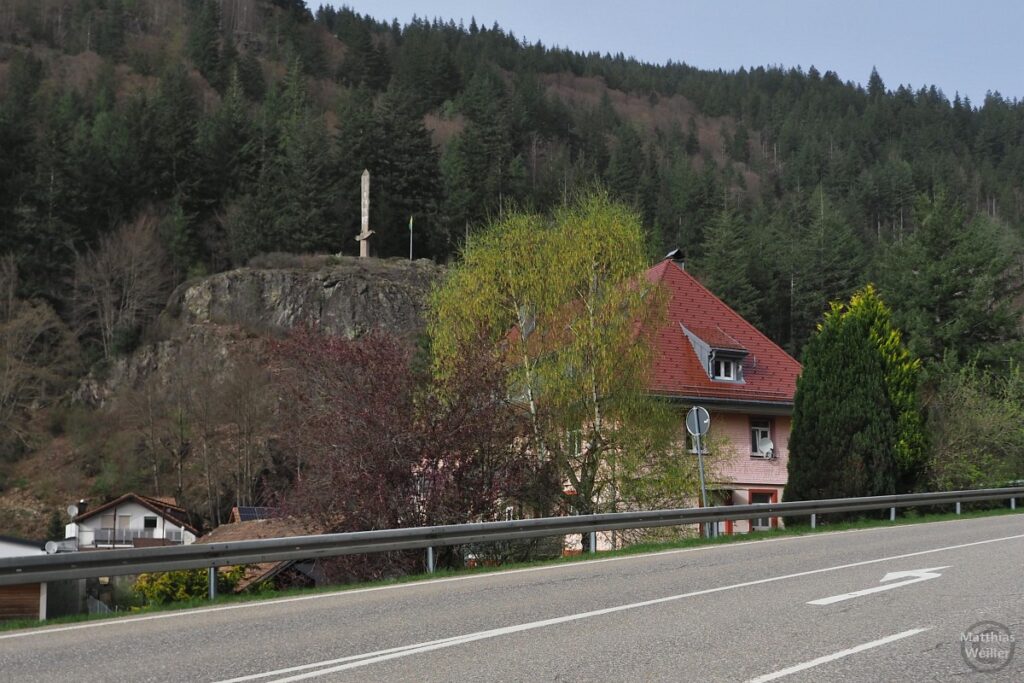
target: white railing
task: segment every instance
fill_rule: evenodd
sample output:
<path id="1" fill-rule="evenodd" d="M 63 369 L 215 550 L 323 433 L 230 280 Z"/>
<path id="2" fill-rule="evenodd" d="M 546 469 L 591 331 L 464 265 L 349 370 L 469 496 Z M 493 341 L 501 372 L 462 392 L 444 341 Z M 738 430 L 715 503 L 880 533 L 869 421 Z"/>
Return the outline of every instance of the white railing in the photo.
<path id="1" fill-rule="evenodd" d="M 147 539 L 163 538 L 173 543 L 182 543 L 182 535 L 180 531 L 166 530 L 162 536 L 158 534 L 156 529 L 98 529 L 94 530 L 94 545 L 133 545 L 135 540 L 140 538 Z"/>

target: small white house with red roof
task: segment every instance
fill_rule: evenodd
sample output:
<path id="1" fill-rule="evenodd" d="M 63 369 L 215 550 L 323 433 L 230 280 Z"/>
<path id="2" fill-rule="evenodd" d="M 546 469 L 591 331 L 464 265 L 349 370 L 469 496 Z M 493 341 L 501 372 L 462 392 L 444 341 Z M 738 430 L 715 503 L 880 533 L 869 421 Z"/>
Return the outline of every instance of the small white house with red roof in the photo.
<path id="1" fill-rule="evenodd" d="M 684 408 L 701 405 L 711 413 L 710 444 L 726 444 L 716 472 L 720 481 L 712 483 L 716 504 L 744 504 L 780 502 L 787 479 L 788 446 L 797 377 L 802 369 L 798 362 L 717 297 L 685 270 L 678 250 L 647 271 L 647 280 L 662 287 L 666 300 L 666 324 L 652 336 L 653 364 L 649 387 L 653 393 L 679 403 Z M 777 526 L 777 517 L 722 524 L 725 533 L 749 531 Z"/>
<path id="2" fill-rule="evenodd" d="M 145 547 L 194 543 L 199 534 L 198 530 L 189 523 L 187 512 L 172 498 L 147 496 L 133 493 L 127 493 L 95 508 L 87 508 L 84 500 L 74 507 L 75 515 L 65 529 L 66 540 L 73 539 L 78 549 L 107 549 L 129 547 Z"/>

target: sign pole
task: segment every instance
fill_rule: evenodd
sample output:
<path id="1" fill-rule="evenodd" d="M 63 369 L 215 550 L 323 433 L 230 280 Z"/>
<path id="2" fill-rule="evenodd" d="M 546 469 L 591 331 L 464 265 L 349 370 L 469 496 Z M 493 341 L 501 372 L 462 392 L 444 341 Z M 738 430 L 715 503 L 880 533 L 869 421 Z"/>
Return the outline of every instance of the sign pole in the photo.
<path id="1" fill-rule="evenodd" d="M 700 433 L 694 436 L 697 451 L 698 463 L 702 502 L 704 508 L 708 508 L 708 502 L 703 457 L 702 441 Z M 711 538 L 711 523 L 707 521 L 704 525 L 705 529 L 705 536 Z"/>
<path id="2" fill-rule="evenodd" d="M 685 422 L 687 430 L 693 438 L 697 453 L 702 504 L 703 508 L 708 508 L 708 501 L 704 467 L 703 458 L 702 438 L 708 431 L 710 424 L 710 416 L 707 410 L 700 406 L 694 406 L 688 411 Z M 709 538 L 712 536 L 712 522 L 702 524 L 704 535 Z"/>

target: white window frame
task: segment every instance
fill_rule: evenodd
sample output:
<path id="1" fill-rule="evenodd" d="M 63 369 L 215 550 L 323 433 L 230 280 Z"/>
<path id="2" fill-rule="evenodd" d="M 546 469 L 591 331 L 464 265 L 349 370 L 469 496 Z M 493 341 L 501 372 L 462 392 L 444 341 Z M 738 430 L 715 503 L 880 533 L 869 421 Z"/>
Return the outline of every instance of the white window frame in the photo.
<path id="1" fill-rule="evenodd" d="M 771 418 L 761 417 L 750 417 L 751 454 L 759 454 L 757 446 L 759 439 L 754 436 L 755 430 L 762 432 L 765 438 L 772 440 L 772 428 L 773 426 Z"/>
<path id="2" fill-rule="evenodd" d="M 712 378 L 716 380 L 732 381 L 736 381 L 736 361 L 729 359 L 723 359 L 715 358 L 712 362 Z"/>

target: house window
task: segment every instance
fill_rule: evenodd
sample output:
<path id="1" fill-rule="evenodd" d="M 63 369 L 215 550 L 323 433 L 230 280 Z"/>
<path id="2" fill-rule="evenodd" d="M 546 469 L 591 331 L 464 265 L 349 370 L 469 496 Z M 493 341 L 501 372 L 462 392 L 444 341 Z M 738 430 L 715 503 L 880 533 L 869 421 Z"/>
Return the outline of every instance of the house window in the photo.
<path id="1" fill-rule="evenodd" d="M 751 418 L 750 422 L 751 442 L 751 454 L 760 454 L 759 445 L 765 441 L 771 442 L 771 420 L 766 418 Z"/>
<path id="2" fill-rule="evenodd" d="M 145 516 L 143 522 L 144 520 L 144 529 L 157 529 L 157 517 L 153 516 Z"/>
<path id="3" fill-rule="evenodd" d="M 110 529 L 114 529 L 115 521 L 115 516 L 112 514 L 103 514 L 100 519 L 100 528 L 105 530 Z"/>
<path id="4" fill-rule="evenodd" d="M 777 492 L 773 491 L 750 491 L 750 504 L 768 504 L 775 503 L 777 499 Z M 755 518 L 750 520 L 750 527 L 752 531 L 759 530 L 769 530 L 774 526 L 772 517 L 765 517 Z"/>
<path id="5" fill-rule="evenodd" d="M 736 362 L 732 360 L 714 359 L 713 364 L 713 378 L 721 380 L 736 380 Z"/>

